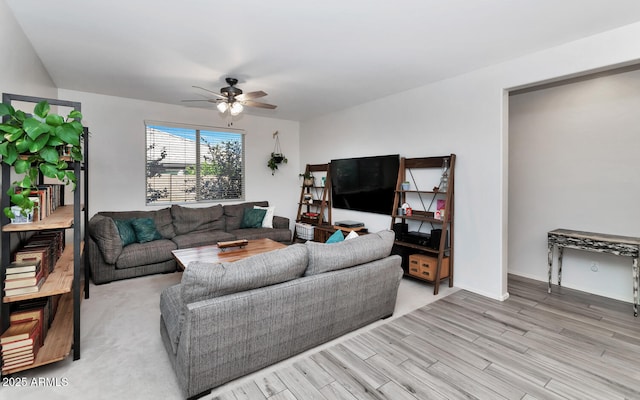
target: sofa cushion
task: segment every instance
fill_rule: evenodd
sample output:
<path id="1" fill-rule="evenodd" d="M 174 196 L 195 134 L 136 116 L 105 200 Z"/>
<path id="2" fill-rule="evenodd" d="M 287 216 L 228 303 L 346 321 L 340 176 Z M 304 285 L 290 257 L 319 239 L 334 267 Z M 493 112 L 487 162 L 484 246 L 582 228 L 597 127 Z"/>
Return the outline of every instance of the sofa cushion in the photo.
<path id="1" fill-rule="evenodd" d="M 123 220 L 137 218 L 151 218 L 155 221 L 156 228 L 165 239 L 171 239 L 176 235 L 172 222 L 171 210 L 169 207 L 153 211 L 108 211 L 99 212 L 99 214 L 104 216 Z"/>
<path id="2" fill-rule="evenodd" d="M 259 202 L 248 202 L 237 204 L 224 206 L 224 212 L 226 223 L 226 231 L 230 232 L 234 230 L 240 229 L 241 222 L 243 217 L 245 208 L 252 208 L 255 206 L 268 207 L 269 205 L 267 201 L 263 201 Z"/>
<path id="3" fill-rule="evenodd" d="M 177 235 L 198 231 L 213 230 L 225 230 L 225 220 L 222 205 L 218 205 L 207 207 L 186 207 L 175 205 L 171 206 L 171 211 L 174 227 Z"/>
<path id="4" fill-rule="evenodd" d="M 176 243 L 177 247 L 181 249 L 215 244 L 220 241 L 224 241 L 235 240 L 236 238 L 233 234 L 220 230 L 211 230 L 209 231 L 200 231 L 179 235 L 173 238 L 172 241 Z"/>
<path id="5" fill-rule="evenodd" d="M 135 218 L 132 220 L 130 220 L 130 224 L 135 232 L 135 234 L 138 243 L 144 243 L 149 242 L 163 238 L 161 234 L 157 231 L 155 223 L 152 218 Z"/>
<path id="6" fill-rule="evenodd" d="M 102 215 L 96 214 L 89 220 L 89 232 L 100 251 L 105 262 L 109 264 L 115 264 L 118 257 L 121 253 L 123 249 L 123 244 L 116 225 L 112 218 Z"/>
<path id="7" fill-rule="evenodd" d="M 309 252 L 309 261 L 305 276 L 318 274 L 350 267 L 383 258 L 390 254 L 395 238 L 395 234 L 391 229 L 360 236 L 357 238 L 332 244 L 320 243 L 309 241 L 305 243 Z"/>
<path id="8" fill-rule="evenodd" d="M 262 222 L 266 214 L 266 210 L 262 209 L 248 208 L 244 208 L 243 216 L 240 227 L 241 229 L 250 228 L 258 228 L 262 227 Z"/>
<path id="9" fill-rule="evenodd" d="M 133 220 L 125 220 L 113 219 L 114 222 L 118 230 L 119 235 L 123 246 L 126 246 L 137 241 L 136 233 L 131 223 Z"/>
<path id="10" fill-rule="evenodd" d="M 182 300 L 185 305 L 198 301 L 284 282 L 301 277 L 307 266 L 307 248 L 302 244 L 296 244 L 285 248 L 256 255 L 234 262 L 213 263 L 205 262 L 190 262 L 183 274 L 181 288 Z"/>
<path id="11" fill-rule="evenodd" d="M 123 269 L 142 266 L 143 265 L 159 263 L 173 259 L 171 251 L 177 249 L 176 245 L 173 241 L 166 239 L 161 239 L 143 243 L 134 243 L 125 247 L 115 263 L 117 269 Z"/>

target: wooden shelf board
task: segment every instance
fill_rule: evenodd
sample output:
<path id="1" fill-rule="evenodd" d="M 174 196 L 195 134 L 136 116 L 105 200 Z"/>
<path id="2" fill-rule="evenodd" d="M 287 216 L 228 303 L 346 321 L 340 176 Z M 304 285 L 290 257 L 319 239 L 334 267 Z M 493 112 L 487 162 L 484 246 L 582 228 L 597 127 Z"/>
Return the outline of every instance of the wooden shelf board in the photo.
<path id="1" fill-rule="evenodd" d="M 399 189 L 401 190 L 396 190 L 397 193 L 415 193 L 426 194 L 441 195 L 445 195 L 448 193 L 445 191 L 435 191 L 415 190 L 405 190 Z"/>
<path id="2" fill-rule="evenodd" d="M 435 219 L 437 218 L 418 215 L 413 215 L 409 216 L 405 215 L 401 215 L 393 214 L 392 217 L 395 218 L 401 219 L 414 220 L 428 222 L 442 224 L 448 220 Z"/>
<path id="3" fill-rule="evenodd" d="M 35 231 L 53 229 L 64 229 L 71 228 L 73 225 L 74 216 L 73 209 L 74 209 L 73 205 L 59 206 L 53 213 L 43 220 L 35 222 L 22 224 L 7 224 L 1 229 L 5 232 L 18 232 Z"/>
<path id="4" fill-rule="evenodd" d="M 2 300 L 6 303 L 44 297 L 67 293 L 71 291 L 73 282 L 74 270 L 74 265 L 73 258 L 74 254 L 72 245 L 67 245 L 56 265 L 53 271 L 48 276 L 46 281 L 38 292 L 21 295 L 11 296 L 5 296 Z M 82 254 L 83 248 L 82 244 L 80 251 Z"/>
<path id="5" fill-rule="evenodd" d="M 44 345 L 39 349 L 34 363 L 29 365 L 9 370 L 2 372 L 6 375 L 14 373 L 63 360 L 70 354 L 73 341 L 73 302 L 71 293 L 67 293 L 61 296 L 56 314 L 46 336 Z"/>
<path id="6" fill-rule="evenodd" d="M 424 251 L 429 253 L 438 254 L 439 250 L 411 243 L 398 240 L 395 240 L 394 244 L 397 245 L 411 248 Z M 445 249 L 446 252 L 450 249 Z"/>

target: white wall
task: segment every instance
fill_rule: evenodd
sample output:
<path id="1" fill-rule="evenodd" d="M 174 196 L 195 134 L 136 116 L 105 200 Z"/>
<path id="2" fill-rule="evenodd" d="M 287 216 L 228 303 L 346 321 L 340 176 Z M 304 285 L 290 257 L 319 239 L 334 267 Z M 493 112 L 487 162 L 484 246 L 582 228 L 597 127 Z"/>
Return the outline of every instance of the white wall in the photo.
<path id="1" fill-rule="evenodd" d="M 546 232 L 556 228 L 563 228 L 632 236 L 639 236 L 640 207 L 637 200 L 640 196 L 638 148 L 640 141 L 640 71 L 633 71 L 512 96 L 509 105 L 509 272 L 546 281 Z M 621 300 L 632 301 L 630 258 L 566 249 L 563 261 L 563 285 Z M 557 260 L 554 260 L 554 283 L 556 280 Z M 597 264 L 597 271 L 590 270 L 593 263 Z"/>
<path id="2" fill-rule="evenodd" d="M 52 98 L 56 98 L 57 90 L 45 68 L 4 1 L 0 0 L 0 49 L 0 92 L 5 93 Z M 33 110 L 34 103 L 13 103 L 14 107 L 18 109 Z M 11 245 L 12 249 L 18 245 L 17 237 L 13 234 Z M 0 196 L 5 196 L 5 193 L 0 193 Z M 11 174 L 13 180 L 15 174 Z"/>
<path id="3" fill-rule="evenodd" d="M 0 0 L 0 46 L 0 87 L 1 93 L 6 93 L 53 98 L 57 96 L 57 90 L 48 73 L 19 25 L 4 0 Z"/>
<path id="4" fill-rule="evenodd" d="M 508 138 L 506 89 L 630 61 L 640 58 L 640 48 L 636 45 L 640 32 L 640 23 L 628 26 L 443 81 L 301 123 L 301 161 L 306 162 L 322 162 L 345 156 L 388 154 L 397 152 L 404 156 L 413 157 L 457 153 L 456 184 L 456 224 L 455 285 L 493 298 L 502 299 L 507 297 L 507 221 Z M 350 213 L 349 218 L 364 220 L 371 230 L 389 228 L 389 219 L 362 213 Z"/>
<path id="5" fill-rule="evenodd" d="M 82 102 L 83 122 L 90 129 L 89 156 L 90 179 L 89 216 L 99 211 L 138 210 L 161 208 L 166 206 L 145 206 L 145 120 L 161 121 L 219 127 L 227 127 L 227 121 L 220 118 L 217 109 L 201 109 L 136 100 L 61 89 L 59 93 L 60 98 Z M 276 207 L 276 214 L 295 220 L 299 190 L 298 168 L 299 122 L 243 115 L 233 123 L 233 128 L 245 130 L 246 182 L 245 197 L 247 201 L 267 200 Z M 289 162 L 272 175 L 267 163 L 275 143 L 272 135 L 275 131 L 279 132 L 281 147 Z M 205 207 L 219 202 L 201 204 Z"/>

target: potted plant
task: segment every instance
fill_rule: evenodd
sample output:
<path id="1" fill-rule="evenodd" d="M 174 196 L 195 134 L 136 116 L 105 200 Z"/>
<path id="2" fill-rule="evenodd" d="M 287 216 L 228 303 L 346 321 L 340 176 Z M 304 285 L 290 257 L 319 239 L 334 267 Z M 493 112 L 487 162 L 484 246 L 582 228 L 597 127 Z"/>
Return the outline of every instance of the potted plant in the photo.
<path id="1" fill-rule="evenodd" d="M 303 178 L 303 185 L 309 187 L 314 186 L 314 177 L 311 172 L 307 172 L 299 174 L 300 175 L 298 176 Z"/>
<path id="2" fill-rule="evenodd" d="M 3 163 L 13 166 L 14 172 L 23 178 L 13 182 L 7 192 L 10 197 L 12 203 L 25 213 L 33 212 L 34 203 L 29 198 L 31 191 L 37 184 L 39 172 L 50 178 L 56 178 L 66 184 L 72 184 L 74 189 L 77 179 L 73 171 L 68 169 L 68 161 L 82 161 L 82 156 L 80 143 L 84 128 L 80 121 L 83 115 L 78 111 L 73 110 L 64 118 L 58 114 L 50 113 L 50 106 L 47 101 L 41 101 L 34 107 L 33 114 L 29 115 L 22 111 L 16 110 L 9 104 L 0 103 L 0 117 L 4 117 L 4 121 L 0 126 L 0 130 L 3 134 L 0 138 L 0 153 Z M 16 216 L 9 206 L 3 210 L 8 219 Z"/>
<path id="3" fill-rule="evenodd" d="M 274 153 L 272 152 L 269 160 L 267 164 L 268 166 L 272 171 L 272 175 L 274 175 L 276 170 L 278 169 L 278 165 L 285 163 L 285 165 L 288 161 L 286 157 L 283 154 L 279 153 Z"/>

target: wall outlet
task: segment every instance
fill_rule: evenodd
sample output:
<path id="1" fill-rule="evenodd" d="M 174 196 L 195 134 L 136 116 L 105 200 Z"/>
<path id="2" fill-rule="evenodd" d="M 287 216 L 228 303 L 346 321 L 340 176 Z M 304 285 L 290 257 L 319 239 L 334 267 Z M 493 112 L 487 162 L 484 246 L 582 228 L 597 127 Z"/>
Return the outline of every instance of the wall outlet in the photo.
<path id="1" fill-rule="evenodd" d="M 590 267 L 591 271 L 596 272 L 598 272 L 598 263 L 596 262 L 592 262 Z"/>

